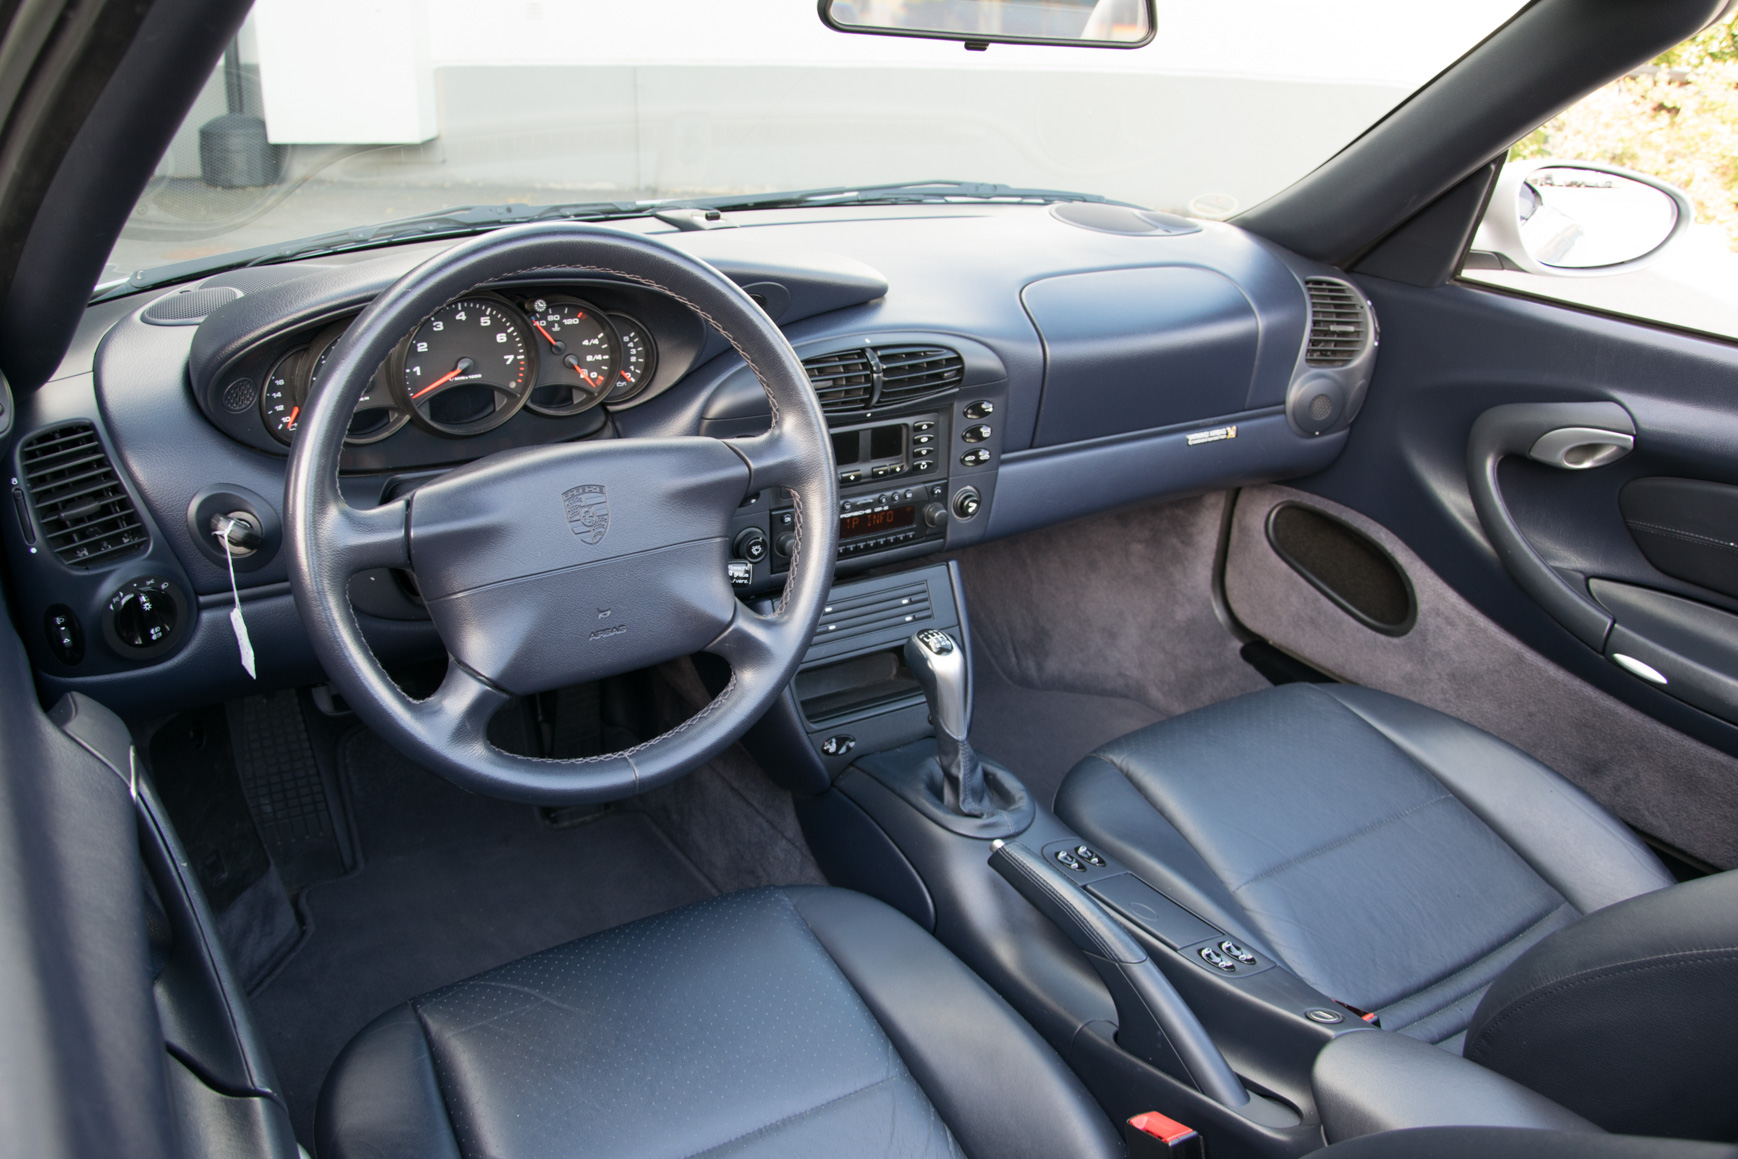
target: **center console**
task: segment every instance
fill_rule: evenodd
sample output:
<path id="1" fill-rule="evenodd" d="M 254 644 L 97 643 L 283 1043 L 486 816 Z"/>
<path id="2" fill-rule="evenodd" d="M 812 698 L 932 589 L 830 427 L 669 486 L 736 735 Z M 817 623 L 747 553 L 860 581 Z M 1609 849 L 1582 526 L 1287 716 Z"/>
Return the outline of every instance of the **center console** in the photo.
<path id="1" fill-rule="evenodd" d="M 1259 947 L 1245 946 L 1074 833 L 999 763 L 996 736 L 970 734 L 970 626 L 956 563 L 843 579 L 834 586 L 810 650 L 784 697 L 744 740 L 766 769 L 793 791 L 807 841 L 829 882 L 878 897 L 930 930 L 1015 1007 L 1058 1051 L 1117 1122 L 1153 1111 L 1190 1125 L 1225 1152 L 1274 1157 L 1302 1156 L 1322 1145 L 1326 1112 L 1311 1078 L 1329 1048 L 1347 1036 L 1382 1035 L 1369 1016 L 1317 991 Z M 1400 1097 L 1354 1098 L 1333 1095 L 1340 1122 L 1408 1121 Z M 869 509 L 886 517 L 856 541 L 908 531 L 903 487 Z M 879 457 L 870 427 L 840 432 L 856 439 L 869 468 L 893 463 L 894 436 L 884 434 Z M 1371 1051 L 1338 1050 L 1332 1075 L 1359 1073 Z M 1444 1113 L 1490 1114 L 1460 1100 Z"/>

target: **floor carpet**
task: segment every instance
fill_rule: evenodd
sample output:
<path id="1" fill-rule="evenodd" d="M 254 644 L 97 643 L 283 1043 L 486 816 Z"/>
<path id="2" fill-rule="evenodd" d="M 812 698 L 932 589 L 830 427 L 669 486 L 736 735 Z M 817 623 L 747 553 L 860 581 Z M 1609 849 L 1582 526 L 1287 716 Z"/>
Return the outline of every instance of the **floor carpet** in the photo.
<path id="1" fill-rule="evenodd" d="M 312 1149 L 314 1107 L 326 1070 L 347 1041 L 373 1018 L 406 999 L 549 946 L 710 896 L 714 891 L 643 812 L 610 812 L 570 828 L 554 829 L 539 819 L 534 808 L 467 795 L 407 761 L 371 734 L 357 731 L 343 745 L 344 769 L 364 861 L 358 873 L 309 888 L 301 902 L 311 928 L 302 946 L 252 999 L 254 1013 L 277 1068 L 299 1140 Z"/>

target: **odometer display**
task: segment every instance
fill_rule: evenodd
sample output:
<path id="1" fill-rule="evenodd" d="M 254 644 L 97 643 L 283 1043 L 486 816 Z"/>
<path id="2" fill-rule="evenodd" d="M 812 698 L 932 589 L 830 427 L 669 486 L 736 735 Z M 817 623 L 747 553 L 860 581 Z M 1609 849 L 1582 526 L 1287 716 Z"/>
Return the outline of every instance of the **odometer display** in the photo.
<path id="1" fill-rule="evenodd" d="M 522 315 L 507 303 L 489 297 L 464 298 L 439 310 L 420 326 L 405 346 L 400 377 L 401 404 L 421 426 L 449 436 L 466 436 L 485 432 L 509 420 L 524 404 L 536 379 L 538 357 Z"/>

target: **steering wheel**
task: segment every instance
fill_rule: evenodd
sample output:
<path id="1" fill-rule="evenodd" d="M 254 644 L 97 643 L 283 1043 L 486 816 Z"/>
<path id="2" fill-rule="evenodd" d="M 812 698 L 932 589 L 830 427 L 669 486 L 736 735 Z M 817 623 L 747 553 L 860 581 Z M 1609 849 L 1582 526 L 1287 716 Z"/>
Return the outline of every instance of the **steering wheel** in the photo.
<path id="1" fill-rule="evenodd" d="M 286 533 L 295 601 L 317 657 L 362 720 L 417 763 L 478 794 L 543 804 L 585 803 L 624 798 L 681 777 L 734 742 L 782 694 L 807 648 L 831 583 L 837 543 L 837 487 L 825 417 L 794 350 L 770 319 L 742 290 L 710 265 L 661 242 L 617 229 L 576 223 L 542 223 L 500 229 L 452 247 L 406 274 L 365 309 L 337 345 L 299 424 L 286 481 Z M 772 407 L 771 429 L 756 437 L 611 439 L 509 450 L 472 462 L 376 508 L 351 507 L 338 491 L 338 460 L 354 405 L 395 344 L 441 306 L 482 283 L 539 270 L 595 273 L 661 290 L 719 330 L 760 380 Z M 487 741 L 488 719 L 511 698 L 622 673 L 704 650 L 725 659 L 733 675 L 715 699 L 687 722 L 631 749 L 598 757 L 548 761 L 505 753 Z M 362 635 L 346 592 L 352 575 L 373 568 L 411 568 L 450 659 L 444 682 L 428 699 L 412 700 L 388 677 Z M 730 520 L 744 498 L 773 485 L 793 492 L 796 542 L 783 595 L 769 614 L 756 613 L 735 599 L 727 572 Z"/>

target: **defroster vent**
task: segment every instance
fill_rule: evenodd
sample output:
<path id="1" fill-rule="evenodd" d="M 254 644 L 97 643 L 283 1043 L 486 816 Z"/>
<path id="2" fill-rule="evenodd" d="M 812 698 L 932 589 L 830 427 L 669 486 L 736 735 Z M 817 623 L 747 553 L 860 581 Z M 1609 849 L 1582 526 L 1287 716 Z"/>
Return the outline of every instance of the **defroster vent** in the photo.
<path id="1" fill-rule="evenodd" d="M 856 411 L 911 402 L 956 389 L 964 379 L 964 361 L 958 352 L 945 347 L 914 345 L 883 345 L 836 352 L 804 359 L 804 364 L 824 411 L 834 413 Z"/>
<path id="2" fill-rule="evenodd" d="M 138 512 L 88 421 L 77 421 L 39 432 L 26 441 L 20 453 L 24 483 L 49 546 L 64 563 L 81 569 L 110 562 L 144 549 L 149 538 Z"/>
<path id="3" fill-rule="evenodd" d="M 1346 283 L 1330 278 L 1308 278 L 1305 282 L 1310 308 L 1310 324 L 1306 361 L 1309 366 L 1336 367 L 1349 365 L 1364 351 L 1370 337 L 1370 320 L 1364 303 L 1355 289 Z"/>

